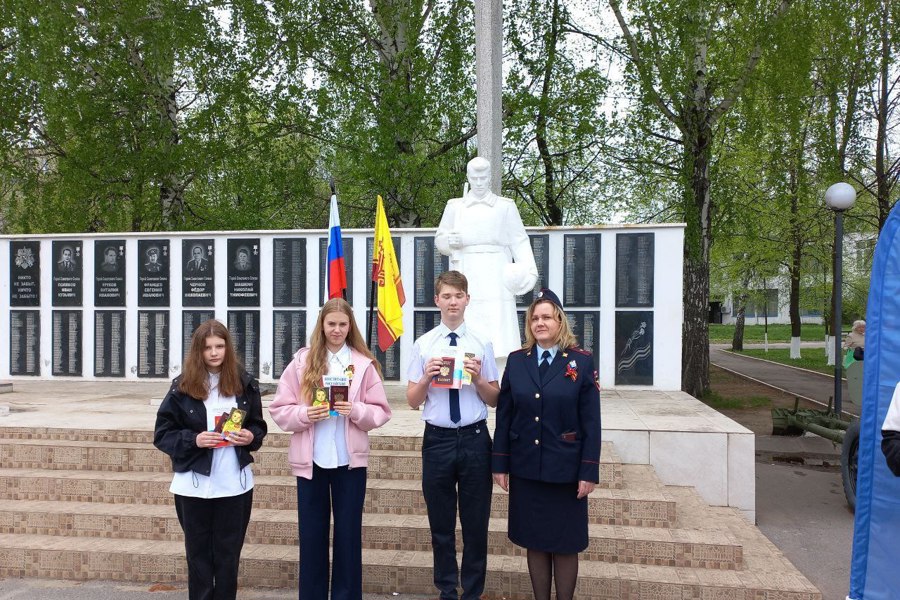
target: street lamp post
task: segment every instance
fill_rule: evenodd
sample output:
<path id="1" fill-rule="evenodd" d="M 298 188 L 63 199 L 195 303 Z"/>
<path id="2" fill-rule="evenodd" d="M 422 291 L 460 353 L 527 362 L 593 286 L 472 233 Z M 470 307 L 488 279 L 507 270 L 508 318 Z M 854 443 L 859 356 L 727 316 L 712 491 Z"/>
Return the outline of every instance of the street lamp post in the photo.
<path id="1" fill-rule="evenodd" d="M 833 320 L 835 367 L 834 376 L 834 411 L 839 417 L 842 413 L 842 361 L 840 356 L 841 342 L 842 286 L 842 261 L 843 213 L 852 207 L 856 198 L 856 191 L 852 185 L 842 182 L 831 185 L 825 192 L 825 203 L 835 214 L 835 238 Z"/>

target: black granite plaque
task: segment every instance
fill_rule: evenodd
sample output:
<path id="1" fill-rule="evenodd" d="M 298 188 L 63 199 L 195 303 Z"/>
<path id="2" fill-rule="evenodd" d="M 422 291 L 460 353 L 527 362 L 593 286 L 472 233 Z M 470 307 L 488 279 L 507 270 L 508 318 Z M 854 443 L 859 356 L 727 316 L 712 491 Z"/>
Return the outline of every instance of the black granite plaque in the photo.
<path id="1" fill-rule="evenodd" d="M 10 311 L 10 375 L 40 376 L 40 327 L 41 323 L 40 312 L 35 310 Z"/>
<path id="2" fill-rule="evenodd" d="M 601 234 L 572 234 L 564 236 L 564 294 L 563 303 L 566 308 L 573 307 L 591 307 L 600 305 L 600 284 Z"/>
<path id="3" fill-rule="evenodd" d="M 272 376 L 276 379 L 280 378 L 285 368 L 290 362 L 297 350 L 306 344 L 306 311 L 273 311 L 273 359 Z"/>
<path id="4" fill-rule="evenodd" d="M 169 374 L 169 311 L 138 311 L 138 360 L 137 371 L 138 377 L 147 378 L 167 378 Z"/>
<path id="5" fill-rule="evenodd" d="M 306 306 L 306 239 L 298 238 L 274 238 L 273 243 L 273 305 L 280 307 L 301 307 Z"/>
<path id="6" fill-rule="evenodd" d="M 414 280 L 415 284 L 414 307 L 434 308 L 434 284 L 438 276 L 449 269 L 449 257 L 441 254 L 435 246 L 433 236 L 414 238 L 414 267 L 415 271 Z"/>
<path id="7" fill-rule="evenodd" d="M 170 273 L 170 263 L 169 240 L 138 240 L 138 306 L 159 307 L 165 307 L 169 305 L 170 295 L 169 287 Z M 157 375 L 143 375 L 147 376 L 159 376 Z"/>
<path id="8" fill-rule="evenodd" d="M 10 241 L 10 306 L 31 307 L 40 306 L 40 241 Z"/>
<path id="9" fill-rule="evenodd" d="M 124 307 L 126 303 L 126 261 L 126 240 L 95 240 L 94 248 L 95 256 L 95 262 L 94 305 L 102 307 Z"/>
<path id="10" fill-rule="evenodd" d="M 401 373 L 400 356 L 400 344 L 399 340 L 395 341 L 386 351 L 382 351 L 378 345 L 378 329 L 375 323 L 375 315 L 372 310 L 367 310 L 368 319 L 373 319 L 372 337 L 370 349 L 380 364 L 382 369 L 383 375 L 385 380 L 399 381 Z"/>
<path id="11" fill-rule="evenodd" d="M 600 313 L 597 311 L 569 311 L 566 314 L 571 330 L 577 341 L 578 346 L 592 353 L 595 370 L 599 368 L 599 333 Z M 524 338 L 524 328 L 526 311 L 517 311 L 518 324 Z"/>
<path id="12" fill-rule="evenodd" d="M 653 385 L 653 311 L 617 311 L 615 315 L 615 385 Z"/>
<path id="13" fill-rule="evenodd" d="M 518 307 L 526 307 L 530 305 L 534 298 L 536 292 L 548 286 L 547 279 L 549 271 L 549 235 L 545 234 L 528 235 L 538 272 L 538 278 L 532 292 L 517 296 L 516 301 Z"/>
<path id="14" fill-rule="evenodd" d="M 441 323 L 441 316 L 439 311 L 415 311 L 414 316 L 414 339 L 417 339 Z"/>
<path id="15" fill-rule="evenodd" d="M 182 259 L 184 263 L 182 271 L 182 305 L 188 307 L 209 307 L 215 305 L 214 239 L 184 239 L 182 243 Z"/>
<path id="16" fill-rule="evenodd" d="M 259 346 L 260 332 L 259 311 L 228 311 L 228 329 L 231 334 L 238 360 L 251 375 L 258 378 L 260 353 Z"/>
<path id="17" fill-rule="evenodd" d="M 95 311 L 94 316 L 95 323 L 94 334 L 95 343 L 94 352 L 94 375 L 98 377 L 124 377 L 126 373 L 125 364 L 125 347 L 126 311 Z"/>
<path id="18" fill-rule="evenodd" d="M 228 305 L 233 306 L 260 306 L 260 266 L 259 255 L 260 239 L 228 239 Z"/>
<path id="19" fill-rule="evenodd" d="M 193 311 L 182 311 L 182 356 L 184 360 L 187 356 L 190 349 L 193 333 L 200 325 L 206 321 L 214 318 L 215 314 L 213 310 L 197 310 Z"/>
<path id="20" fill-rule="evenodd" d="M 342 237 L 342 247 L 344 255 L 347 282 L 346 297 L 348 301 L 352 303 L 353 293 L 353 238 Z M 323 299 L 326 299 L 326 269 L 328 261 L 327 256 L 327 238 L 319 238 L 319 245 L 320 267 L 319 272 L 319 306 L 324 304 Z"/>
<path id="21" fill-rule="evenodd" d="M 82 312 L 78 310 L 65 310 L 59 311 L 53 310 L 52 315 L 52 374 L 56 376 L 82 376 L 82 347 L 81 324 Z"/>
<path id="22" fill-rule="evenodd" d="M 53 289 L 53 306 L 78 307 L 82 305 L 83 284 L 82 241 L 63 241 L 53 241 L 52 246 L 54 261 L 52 273 Z"/>
<path id="23" fill-rule="evenodd" d="M 367 281 L 371 282 L 372 272 L 374 268 L 373 261 L 373 256 L 374 238 L 369 236 L 366 240 L 366 264 L 369 265 L 369 275 Z M 395 253 L 398 269 L 401 268 L 399 247 L 400 249 L 400 238 L 392 236 L 391 238 Z M 366 306 L 371 308 L 370 294 L 367 290 L 366 299 Z M 377 304 L 377 297 L 375 301 Z"/>
<path id="24" fill-rule="evenodd" d="M 600 315 L 599 311 L 568 311 L 566 315 L 569 321 L 570 327 L 580 346 L 584 349 L 592 353 L 594 362 L 595 369 L 599 369 L 600 337 Z"/>
<path id="25" fill-rule="evenodd" d="M 654 233 L 632 233 L 616 235 L 616 307 L 652 307 L 654 300 Z"/>

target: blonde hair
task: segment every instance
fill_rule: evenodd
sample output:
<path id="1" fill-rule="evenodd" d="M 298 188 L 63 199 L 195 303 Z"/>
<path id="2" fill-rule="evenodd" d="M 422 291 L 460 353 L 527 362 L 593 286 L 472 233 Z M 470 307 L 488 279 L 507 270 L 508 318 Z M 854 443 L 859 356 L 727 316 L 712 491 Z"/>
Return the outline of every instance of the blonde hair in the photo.
<path id="1" fill-rule="evenodd" d="M 301 383 L 301 398 L 307 405 L 311 405 L 313 391 L 321 385 L 322 377 L 328 372 L 326 339 L 324 331 L 324 320 L 327 315 L 334 312 L 341 312 L 349 318 L 349 330 L 346 340 L 346 344 L 373 361 L 378 375 L 382 377 L 380 365 L 366 345 L 362 335 L 356 324 L 351 305 L 342 298 L 334 298 L 329 300 L 323 305 L 311 334 L 305 369 Z"/>
<path id="2" fill-rule="evenodd" d="M 578 342 L 572 331 L 568 320 L 565 314 L 561 308 L 553 302 L 544 298 L 538 298 L 529 306 L 526 312 L 524 326 L 525 342 L 522 347 L 529 350 L 537 344 L 530 326 L 533 314 L 536 307 L 540 304 L 544 303 L 550 305 L 553 310 L 553 316 L 560 324 L 560 329 L 554 342 L 561 350 L 578 346 Z"/>

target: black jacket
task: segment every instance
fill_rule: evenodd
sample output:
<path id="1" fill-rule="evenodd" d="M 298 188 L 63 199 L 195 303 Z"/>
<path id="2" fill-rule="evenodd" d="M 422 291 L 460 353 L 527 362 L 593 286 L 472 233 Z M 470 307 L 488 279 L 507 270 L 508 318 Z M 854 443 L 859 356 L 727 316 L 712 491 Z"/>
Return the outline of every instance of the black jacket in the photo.
<path id="1" fill-rule="evenodd" d="M 154 434 L 154 445 L 160 450 L 169 455 L 175 472 L 193 471 L 209 477 L 214 449 L 200 448 L 196 446 L 196 438 L 199 433 L 207 430 L 207 416 L 204 402 L 186 395 L 179 390 L 180 375 L 173 382 L 158 411 Z M 258 382 L 247 373 L 243 371 L 241 377 L 243 392 L 237 399 L 237 407 L 247 411 L 243 426 L 254 434 L 254 440 L 247 446 L 234 446 L 241 469 L 254 460 L 250 452 L 259 449 L 267 432 L 267 425 L 263 417 L 261 400 Z"/>

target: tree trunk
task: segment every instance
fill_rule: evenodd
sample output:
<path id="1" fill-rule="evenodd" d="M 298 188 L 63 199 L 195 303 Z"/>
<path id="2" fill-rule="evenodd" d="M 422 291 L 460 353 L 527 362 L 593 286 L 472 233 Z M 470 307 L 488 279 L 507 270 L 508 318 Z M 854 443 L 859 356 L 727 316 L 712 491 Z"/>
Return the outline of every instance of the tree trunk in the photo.
<path id="1" fill-rule="evenodd" d="M 889 68 L 891 60 L 891 47 L 888 29 L 889 25 L 890 0 L 883 0 L 880 28 L 881 50 L 879 70 L 880 84 L 878 91 L 876 121 L 877 121 L 875 167 L 877 209 L 878 213 L 878 230 L 881 231 L 891 210 L 891 194 L 890 173 L 886 172 L 886 160 L 888 139 L 889 105 Z"/>
<path id="2" fill-rule="evenodd" d="M 562 211 L 559 205 L 555 187 L 555 173 L 552 155 L 547 140 L 547 115 L 553 70 L 556 61 L 559 30 L 559 0 L 554 0 L 553 4 L 550 30 L 547 35 L 547 58 L 544 69 L 541 96 L 536 123 L 535 138 L 544 171 L 544 190 L 545 224 L 550 225 L 562 225 Z"/>
<path id="3" fill-rule="evenodd" d="M 735 328 L 732 341 L 732 350 L 737 351 L 743 351 L 743 345 L 745 325 L 745 321 L 747 293 L 744 291 L 737 297 L 736 315 Z"/>
<path id="4" fill-rule="evenodd" d="M 683 309 L 684 314 L 682 354 L 682 390 L 698 398 L 709 390 L 709 262 L 711 241 L 711 202 L 709 194 L 709 168 L 712 133 L 709 127 L 705 90 L 697 90 L 694 95 L 696 101 L 685 120 L 692 126 L 685 128 L 690 135 L 685 137 L 684 173 L 687 180 L 683 201 L 686 225 L 685 231 Z"/>

